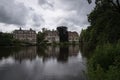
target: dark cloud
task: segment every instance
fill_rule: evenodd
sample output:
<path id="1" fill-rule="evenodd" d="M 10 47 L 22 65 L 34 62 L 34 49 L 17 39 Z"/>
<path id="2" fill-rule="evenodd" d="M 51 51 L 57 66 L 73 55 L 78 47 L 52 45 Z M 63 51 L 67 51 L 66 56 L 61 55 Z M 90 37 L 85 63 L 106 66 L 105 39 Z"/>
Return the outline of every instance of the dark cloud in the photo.
<path id="1" fill-rule="evenodd" d="M 26 24 L 27 14 L 28 16 L 28 9 L 23 5 L 25 4 L 15 2 L 15 0 L 0 0 L 0 22 L 9 24 L 24 25 Z"/>
<path id="2" fill-rule="evenodd" d="M 47 0 L 40 0 L 38 1 L 40 5 L 46 4 L 47 2 Z"/>

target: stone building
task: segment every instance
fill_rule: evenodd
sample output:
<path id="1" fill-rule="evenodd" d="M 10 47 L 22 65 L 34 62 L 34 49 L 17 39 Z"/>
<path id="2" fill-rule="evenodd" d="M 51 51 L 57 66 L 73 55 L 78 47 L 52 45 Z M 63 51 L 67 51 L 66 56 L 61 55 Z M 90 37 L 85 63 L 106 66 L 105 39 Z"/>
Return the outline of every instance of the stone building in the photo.
<path id="1" fill-rule="evenodd" d="M 21 28 L 18 30 L 14 30 L 13 32 L 13 36 L 15 39 L 19 39 L 18 40 L 27 42 L 35 44 L 36 42 L 36 31 L 32 30 L 33 29 L 27 30 L 22 30 Z"/>
<path id="2" fill-rule="evenodd" d="M 79 36 L 77 32 L 74 32 L 68 31 L 68 38 L 69 42 L 79 42 Z"/>
<path id="3" fill-rule="evenodd" d="M 46 31 L 45 32 L 45 40 L 49 41 L 48 42 L 48 43 L 59 42 L 59 37 L 58 32 L 53 30 L 53 31 L 48 30 Z"/>
<path id="4" fill-rule="evenodd" d="M 58 33 L 58 31 L 54 30 L 56 31 L 52 30 L 54 31 L 47 30 L 46 32 L 45 30 L 45 40 L 47 40 L 49 44 L 50 43 L 56 42 L 59 43 L 60 41 L 60 37 Z M 68 31 L 68 41 L 71 42 L 79 42 L 79 36 L 77 32 L 74 32 Z"/>

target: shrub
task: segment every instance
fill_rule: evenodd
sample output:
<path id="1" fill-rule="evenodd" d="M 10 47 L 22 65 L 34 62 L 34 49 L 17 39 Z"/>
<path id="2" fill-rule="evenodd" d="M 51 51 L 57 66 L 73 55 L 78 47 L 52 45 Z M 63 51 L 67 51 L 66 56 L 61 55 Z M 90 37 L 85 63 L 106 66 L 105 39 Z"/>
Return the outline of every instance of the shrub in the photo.
<path id="1" fill-rule="evenodd" d="M 108 44 L 110 43 L 102 45 L 101 46 L 97 46 L 94 52 L 94 54 L 90 59 L 88 62 L 88 74 L 90 78 L 90 80 L 114 80 L 114 79 L 116 80 L 120 80 L 120 76 L 119 78 L 120 72 L 120 43 L 114 44 Z"/>

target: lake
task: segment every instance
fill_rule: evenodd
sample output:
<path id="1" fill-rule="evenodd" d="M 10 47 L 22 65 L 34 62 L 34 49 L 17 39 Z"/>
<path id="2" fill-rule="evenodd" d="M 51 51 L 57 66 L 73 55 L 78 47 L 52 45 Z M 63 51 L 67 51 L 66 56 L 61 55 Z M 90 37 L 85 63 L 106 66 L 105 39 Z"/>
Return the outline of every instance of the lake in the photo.
<path id="1" fill-rule="evenodd" d="M 62 47 L 56 46 L 55 47 L 53 46 L 41 47 L 31 46 L 29 47 L 5 47 L 7 48 L 0 47 L 0 80 L 87 80 L 86 73 L 86 58 L 81 52 L 79 48 L 79 46 L 66 46 Z"/>

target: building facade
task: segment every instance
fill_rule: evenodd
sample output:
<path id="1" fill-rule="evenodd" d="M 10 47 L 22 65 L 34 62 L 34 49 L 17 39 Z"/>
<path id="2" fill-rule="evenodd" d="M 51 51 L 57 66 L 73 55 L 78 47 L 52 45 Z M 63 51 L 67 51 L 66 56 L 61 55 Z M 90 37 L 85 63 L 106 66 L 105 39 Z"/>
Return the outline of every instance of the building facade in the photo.
<path id="1" fill-rule="evenodd" d="M 50 43 L 56 42 L 59 43 L 60 41 L 60 37 L 58 31 L 53 31 L 47 30 L 49 31 L 45 31 L 45 40 L 49 41 L 47 42 Z M 79 42 L 79 36 L 77 32 L 74 32 L 68 31 L 68 42 Z"/>
<path id="2" fill-rule="evenodd" d="M 47 42 L 49 43 L 53 43 L 54 42 L 58 43 L 60 40 L 59 41 L 59 36 L 57 31 L 53 31 L 47 30 L 49 31 L 45 31 L 45 40 L 49 41 Z"/>
<path id="3" fill-rule="evenodd" d="M 37 41 L 36 35 L 36 31 L 32 30 L 33 29 L 27 30 L 22 30 L 21 28 L 18 30 L 14 30 L 13 32 L 13 36 L 16 40 L 17 39 L 21 41 L 24 41 L 29 43 L 33 43 L 36 44 L 36 39 Z"/>
<path id="4" fill-rule="evenodd" d="M 79 36 L 77 32 L 73 32 L 69 31 L 68 34 L 68 38 L 69 42 L 79 42 Z"/>

